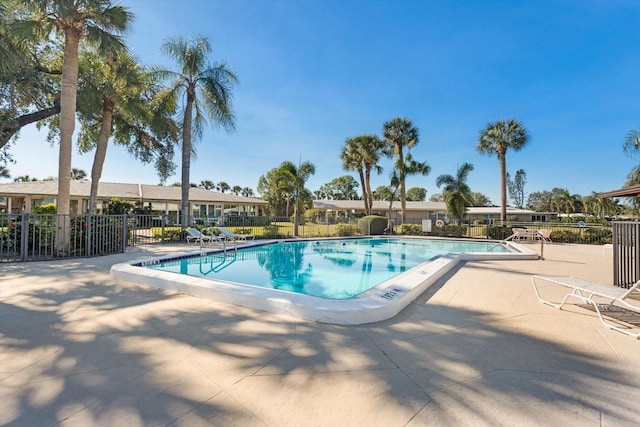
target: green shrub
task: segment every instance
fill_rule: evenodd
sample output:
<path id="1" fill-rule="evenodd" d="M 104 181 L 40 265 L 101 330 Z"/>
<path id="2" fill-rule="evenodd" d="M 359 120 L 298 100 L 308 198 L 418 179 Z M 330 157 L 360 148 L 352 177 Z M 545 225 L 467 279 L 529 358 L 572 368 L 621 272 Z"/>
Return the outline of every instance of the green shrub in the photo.
<path id="1" fill-rule="evenodd" d="M 455 224 L 447 224 L 442 227 L 438 227 L 432 228 L 430 235 L 434 236 L 449 237 L 461 237 L 466 235 L 467 228 L 464 224 L 459 226 Z"/>
<path id="2" fill-rule="evenodd" d="M 112 198 L 109 202 L 105 203 L 105 213 L 111 215 L 118 215 L 129 214 L 133 212 L 134 206 L 133 204 L 119 198 Z"/>
<path id="3" fill-rule="evenodd" d="M 422 228 L 422 226 L 418 224 L 401 224 L 400 229 L 400 234 L 405 235 L 423 235 Z"/>
<path id="4" fill-rule="evenodd" d="M 40 206 L 34 207 L 32 211 L 33 214 L 56 214 L 57 211 L 54 203 L 49 203 Z"/>
<path id="5" fill-rule="evenodd" d="M 551 239 L 555 242 L 568 243 L 575 243 L 581 240 L 580 233 L 569 230 L 563 229 L 553 230 L 551 235 Z"/>
<path id="6" fill-rule="evenodd" d="M 358 228 L 361 234 L 366 235 L 382 235 L 387 227 L 388 221 L 386 217 L 379 216 L 375 215 L 369 215 L 371 216 L 366 216 L 358 220 Z"/>
<path id="7" fill-rule="evenodd" d="M 605 228 L 589 228 L 584 230 L 582 234 L 582 238 L 585 243 L 591 243 L 598 244 L 611 243 L 612 239 L 612 230 Z M 554 236 L 552 232 L 552 241 L 555 235 Z"/>
<path id="8" fill-rule="evenodd" d="M 278 225 L 268 225 L 263 228 L 263 233 L 266 238 L 280 238 L 279 229 Z"/>
<path id="9" fill-rule="evenodd" d="M 513 234 L 511 227 L 501 226 L 494 226 L 488 228 L 487 233 L 490 239 L 498 240 L 502 240 L 508 237 Z"/>
<path id="10" fill-rule="evenodd" d="M 474 220 L 473 224 L 475 225 L 473 226 L 479 226 L 488 224 L 486 219 L 476 219 L 478 220 Z"/>
<path id="11" fill-rule="evenodd" d="M 340 223 L 336 225 L 335 229 L 336 235 L 341 236 L 350 236 L 357 235 L 358 233 L 358 228 L 355 226 L 350 224 Z"/>

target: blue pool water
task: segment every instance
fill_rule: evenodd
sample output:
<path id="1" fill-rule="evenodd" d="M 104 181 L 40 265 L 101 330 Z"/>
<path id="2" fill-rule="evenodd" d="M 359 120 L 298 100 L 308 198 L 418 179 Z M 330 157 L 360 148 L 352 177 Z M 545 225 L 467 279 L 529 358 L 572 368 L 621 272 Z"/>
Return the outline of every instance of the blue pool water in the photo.
<path id="1" fill-rule="evenodd" d="M 411 268 L 445 253 L 494 252 L 510 252 L 507 248 L 494 242 L 383 238 L 355 239 L 283 242 L 218 253 L 158 262 L 146 267 L 154 269 L 230 282 L 247 284 L 332 299 L 345 299 L 354 297 Z"/>

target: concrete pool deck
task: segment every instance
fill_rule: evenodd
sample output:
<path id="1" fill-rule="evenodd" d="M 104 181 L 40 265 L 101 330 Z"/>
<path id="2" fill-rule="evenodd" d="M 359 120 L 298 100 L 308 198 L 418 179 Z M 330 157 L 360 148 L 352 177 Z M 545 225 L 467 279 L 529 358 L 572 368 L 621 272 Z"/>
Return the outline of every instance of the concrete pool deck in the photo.
<path id="1" fill-rule="evenodd" d="M 640 341 L 605 328 L 592 310 L 571 304 L 562 312 L 537 302 L 530 281 L 531 274 L 573 275 L 605 283 L 612 283 L 612 254 L 598 246 L 554 244 L 544 246 L 544 260 L 467 261 L 453 269 L 395 317 L 376 323 L 354 326 L 327 325 L 119 281 L 109 276 L 109 268 L 116 263 L 186 250 L 186 245 L 137 246 L 122 254 L 97 258 L 0 265 L 0 425 L 23 426 L 168 426 L 419 426 L 430 425 L 635 426 L 640 424 Z M 561 287 L 548 287 L 546 296 L 561 295 Z M 632 327 L 640 329 L 640 317 L 629 316 Z"/>

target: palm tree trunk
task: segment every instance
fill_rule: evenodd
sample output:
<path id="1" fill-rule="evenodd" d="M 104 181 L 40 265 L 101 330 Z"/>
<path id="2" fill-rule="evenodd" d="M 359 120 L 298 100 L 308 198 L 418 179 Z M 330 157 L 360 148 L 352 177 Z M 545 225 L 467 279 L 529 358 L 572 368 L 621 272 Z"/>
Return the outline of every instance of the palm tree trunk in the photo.
<path id="1" fill-rule="evenodd" d="M 103 105 L 104 106 L 100 130 L 92 167 L 91 178 L 91 185 L 89 201 L 89 213 L 94 214 L 96 213 L 97 196 L 99 184 L 108 146 L 108 141 L 110 136 L 113 117 L 113 102 L 105 101 Z"/>
<path id="2" fill-rule="evenodd" d="M 57 207 L 56 252 L 61 253 L 68 253 L 70 237 L 69 221 L 70 205 L 70 190 L 72 147 L 72 139 L 75 123 L 78 70 L 78 49 L 80 38 L 80 33 L 67 28 L 65 33 L 64 52 L 62 70 L 60 106 L 60 136 L 58 182 Z"/>
<path id="3" fill-rule="evenodd" d="M 192 113 L 195 94 L 191 95 L 190 91 L 187 96 L 187 100 L 185 108 L 183 123 L 183 135 L 182 158 L 182 166 L 181 199 L 182 197 L 181 206 L 182 219 L 181 223 L 184 228 L 188 227 L 190 224 L 189 194 L 190 186 L 190 165 L 192 146 Z"/>
<path id="4" fill-rule="evenodd" d="M 503 225 L 506 220 L 506 206 L 507 202 L 506 179 L 506 159 L 504 154 L 498 153 L 500 170 L 500 180 L 501 202 L 501 211 L 500 215 L 501 225 Z"/>
<path id="5" fill-rule="evenodd" d="M 365 216 L 371 215 L 372 203 L 372 195 L 370 189 L 370 172 L 367 167 L 363 177 L 362 169 L 359 170 L 360 177 L 363 191 L 363 196 L 365 207 Z"/>

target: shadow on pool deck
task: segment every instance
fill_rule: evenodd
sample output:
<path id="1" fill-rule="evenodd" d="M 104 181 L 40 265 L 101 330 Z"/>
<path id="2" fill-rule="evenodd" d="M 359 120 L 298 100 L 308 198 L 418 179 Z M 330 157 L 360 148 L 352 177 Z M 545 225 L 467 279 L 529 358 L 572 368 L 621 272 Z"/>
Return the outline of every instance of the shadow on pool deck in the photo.
<path id="1" fill-rule="evenodd" d="M 53 425 L 157 425 L 320 426 L 525 425 L 639 425 L 637 403 L 640 399 L 640 342 L 603 327 L 593 315 L 579 306 L 559 311 L 538 303 L 529 284 L 530 274 L 572 274 L 603 281 L 612 258 L 599 256 L 601 249 L 569 245 L 545 247 L 546 261 L 495 261 L 469 262 L 455 269 L 393 319 L 368 325 L 338 326 L 315 323 L 117 281 L 108 276 L 110 264 L 173 248 L 145 248 L 135 252 L 87 260 L 2 265 L 0 293 L 0 425 L 30 426 Z"/>

